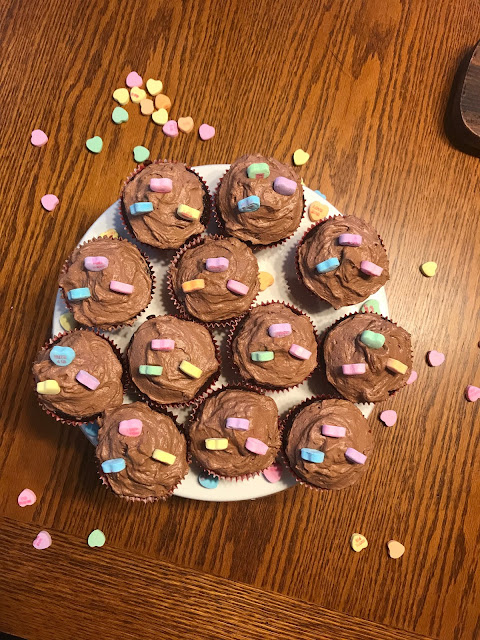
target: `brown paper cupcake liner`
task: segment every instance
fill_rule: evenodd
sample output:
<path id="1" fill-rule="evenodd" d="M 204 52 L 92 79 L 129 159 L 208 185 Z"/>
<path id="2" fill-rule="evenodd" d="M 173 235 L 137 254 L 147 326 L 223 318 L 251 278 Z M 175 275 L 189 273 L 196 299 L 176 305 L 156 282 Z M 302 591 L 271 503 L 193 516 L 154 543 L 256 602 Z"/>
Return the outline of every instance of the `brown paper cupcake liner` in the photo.
<path id="1" fill-rule="evenodd" d="M 137 318 L 147 309 L 151 302 L 156 288 L 156 278 L 153 267 L 148 256 L 140 250 L 135 245 L 131 245 L 137 249 L 142 257 L 145 261 L 149 270 L 151 282 L 151 292 L 150 299 L 147 305 L 142 309 L 131 319 L 122 323 L 114 324 L 108 326 L 92 325 L 81 325 L 82 327 L 89 328 L 97 328 L 103 331 L 114 331 L 125 326 L 132 326 Z M 61 296 L 70 312 L 75 316 L 74 311 L 75 308 L 69 300 L 63 288 L 60 287 Z M 70 256 L 64 263 L 61 270 L 61 275 L 63 275 L 71 265 Z M 102 239 L 101 237 L 96 237 L 80 244 L 75 248 L 79 248 Z M 111 238 L 113 241 L 131 244 L 129 240 L 120 237 L 118 238 Z"/>

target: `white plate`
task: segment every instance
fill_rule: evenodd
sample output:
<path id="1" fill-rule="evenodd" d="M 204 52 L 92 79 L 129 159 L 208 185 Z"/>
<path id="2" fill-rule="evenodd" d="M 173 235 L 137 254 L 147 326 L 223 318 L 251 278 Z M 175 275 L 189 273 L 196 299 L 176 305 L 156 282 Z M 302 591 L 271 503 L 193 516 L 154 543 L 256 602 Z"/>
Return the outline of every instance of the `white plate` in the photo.
<path id="1" fill-rule="evenodd" d="M 311 224 L 306 214 L 300 226 L 292 237 L 276 248 L 267 248 L 256 252 L 260 270 L 269 272 L 275 276 L 275 283 L 257 297 L 256 303 L 278 300 L 289 302 L 308 313 L 319 334 L 344 314 L 359 310 L 360 304 L 336 310 L 308 293 L 304 287 L 299 285 L 295 271 L 294 260 L 295 246 Z M 193 466 L 186 477 L 173 493 L 178 496 L 192 499 L 214 501 L 234 501 L 258 498 L 282 491 L 296 484 L 289 472 L 284 470 L 281 481 L 271 484 L 262 475 L 240 482 L 221 480 L 214 490 L 203 488 L 198 482 L 198 470 Z M 121 349 L 125 348 L 132 334 L 148 315 L 160 315 L 173 312 L 174 308 L 168 298 L 165 284 L 169 261 L 162 257 L 161 251 L 138 245 L 149 257 L 156 275 L 157 287 L 153 301 L 132 327 L 123 328 L 113 332 L 107 332 Z M 298 387 L 284 392 L 268 392 L 276 401 L 280 414 L 310 396 L 322 393 L 322 378 L 318 373 Z M 115 202 L 98 218 L 81 239 L 79 244 L 98 236 L 108 229 L 113 228 L 122 236 L 132 240 L 125 231 L 117 212 L 118 206 Z M 213 194 L 219 179 L 230 166 L 225 164 L 194 167 L 205 180 Z M 53 318 L 52 335 L 63 332 L 58 319 L 67 309 L 59 291 L 56 301 Z M 314 200 L 320 200 L 329 206 L 329 214 L 339 214 L 338 210 L 311 189 L 304 187 L 304 193 L 307 206 Z M 378 300 L 382 315 L 389 315 L 385 291 L 383 287 L 372 298 Z M 89 424 L 81 427 L 91 442 L 96 445 L 97 425 Z M 214 331 L 224 355 L 226 331 Z M 366 418 L 372 412 L 373 404 L 358 405 Z M 188 411 L 173 409 L 181 423 L 185 420 Z M 231 381 L 223 372 L 216 386 Z M 218 230 L 213 220 L 207 229 L 214 234 Z M 126 396 L 126 403 L 132 401 Z"/>

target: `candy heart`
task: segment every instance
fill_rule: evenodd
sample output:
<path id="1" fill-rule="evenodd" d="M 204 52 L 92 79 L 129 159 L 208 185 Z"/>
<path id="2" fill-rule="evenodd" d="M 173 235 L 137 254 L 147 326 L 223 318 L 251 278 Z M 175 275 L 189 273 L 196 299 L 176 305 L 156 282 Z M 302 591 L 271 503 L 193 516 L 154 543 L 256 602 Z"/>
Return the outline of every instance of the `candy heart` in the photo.
<path id="1" fill-rule="evenodd" d="M 47 135 L 41 130 L 37 129 L 32 131 L 31 136 L 31 144 L 35 146 L 40 147 L 44 145 L 48 142 L 48 138 Z"/>
<path id="2" fill-rule="evenodd" d="M 148 149 L 142 146 L 137 146 L 133 149 L 134 159 L 137 163 L 141 163 L 148 159 L 150 155 L 150 153 Z"/>
<path id="3" fill-rule="evenodd" d="M 205 123 L 199 126 L 199 134 L 200 138 L 204 141 L 208 140 L 214 137 L 215 135 L 215 128 Z"/>
<path id="4" fill-rule="evenodd" d="M 76 354 L 74 350 L 70 347 L 63 347 L 59 345 L 55 345 L 50 351 L 49 357 L 52 362 L 58 366 L 68 366 L 74 359 Z"/>
<path id="5" fill-rule="evenodd" d="M 318 201 L 314 201 L 309 205 L 308 212 L 309 219 L 314 222 L 324 218 L 328 215 L 329 211 L 329 207 L 324 203 Z"/>
<path id="6" fill-rule="evenodd" d="M 379 303 L 376 299 L 370 299 L 363 303 L 360 309 L 361 313 L 375 313 L 380 314 L 380 310 Z"/>
<path id="7" fill-rule="evenodd" d="M 178 128 L 184 133 L 188 133 L 192 131 L 194 127 L 194 122 L 192 118 L 190 117 L 182 117 L 178 119 Z"/>
<path id="8" fill-rule="evenodd" d="M 130 93 L 130 97 L 133 103 L 139 103 L 144 99 L 146 98 L 146 92 L 142 89 L 136 86 L 135 86 L 131 89 Z"/>
<path id="9" fill-rule="evenodd" d="M 98 136 L 94 136 L 86 141 L 86 146 L 89 151 L 96 154 L 100 153 L 103 147 L 103 142 L 102 138 Z"/>
<path id="10" fill-rule="evenodd" d="M 293 157 L 293 161 L 296 166 L 300 166 L 305 164 L 309 159 L 310 155 L 306 152 L 301 149 L 298 149 L 294 152 Z"/>
<path id="11" fill-rule="evenodd" d="M 162 129 L 165 135 L 169 136 L 170 137 L 174 137 L 178 136 L 178 126 L 176 121 L 174 120 L 170 120 L 164 124 Z"/>
<path id="12" fill-rule="evenodd" d="M 171 108 L 171 101 L 169 97 L 164 94 L 160 94 L 155 97 L 155 105 L 156 109 L 163 109 L 161 108 L 168 110 Z"/>
<path id="13" fill-rule="evenodd" d="M 127 111 L 121 107 L 117 107 L 113 110 L 112 115 L 112 119 L 115 124 L 120 124 L 128 121 L 129 117 L 129 115 Z"/>
<path id="14" fill-rule="evenodd" d="M 468 385 L 465 390 L 465 395 L 468 401 L 473 402 L 474 402 L 479 399 L 480 399 L 480 388 L 472 385 Z"/>
<path id="15" fill-rule="evenodd" d="M 73 313 L 67 312 L 60 316 L 59 321 L 61 326 L 65 331 L 69 331 L 74 329 L 78 327 L 79 325 L 74 318 Z"/>
<path id="16" fill-rule="evenodd" d="M 388 552 L 390 557 L 394 559 L 398 559 L 399 558 L 403 555 L 405 551 L 405 547 L 399 542 L 394 540 L 390 540 L 387 544 Z"/>
<path id="17" fill-rule="evenodd" d="M 106 539 L 104 533 L 100 530 L 96 529 L 91 532 L 88 537 L 87 542 L 90 547 L 102 547 L 105 543 Z"/>
<path id="18" fill-rule="evenodd" d="M 207 489 L 214 489 L 218 486 L 219 478 L 210 474 L 206 473 L 201 473 L 198 477 L 198 481 L 201 486 Z"/>
<path id="19" fill-rule="evenodd" d="M 120 89 L 116 89 L 113 93 L 113 99 L 119 103 L 120 105 L 124 105 L 128 104 L 130 98 L 129 97 L 129 93 L 128 89 L 124 88 L 118 88 Z"/>
<path id="20" fill-rule="evenodd" d="M 258 275 L 258 279 L 260 284 L 260 291 L 264 291 L 274 283 L 274 276 L 269 273 L 264 271 L 260 271 Z"/>
<path id="21" fill-rule="evenodd" d="M 274 463 L 262 472 L 266 480 L 271 483 L 275 483 L 281 480 L 282 472 L 282 467 L 278 463 Z"/>
<path id="22" fill-rule="evenodd" d="M 102 237 L 107 237 L 118 238 L 119 236 L 118 232 L 114 229 L 109 229 L 99 234 Z"/>
<path id="23" fill-rule="evenodd" d="M 360 551 L 368 546 L 368 542 L 364 535 L 358 533 L 354 533 L 351 537 L 350 542 L 350 544 L 352 548 L 355 552 L 360 552 Z"/>
<path id="24" fill-rule="evenodd" d="M 437 366 L 442 365 L 445 359 L 445 355 L 442 353 L 435 350 L 427 352 L 427 360 L 429 365 L 432 366 Z"/>
<path id="25" fill-rule="evenodd" d="M 406 383 L 408 385 L 414 383 L 417 379 L 418 375 L 416 371 L 414 370 L 412 370 L 409 378 Z"/>
<path id="26" fill-rule="evenodd" d="M 157 96 L 162 91 L 163 85 L 162 81 L 149 78 L 146 83 L 146 87 L 149 94 L 153 96 Z"/>
<path id="27" fill-rule="evenodd" d="M 385 425 L 389 427 L 393 426 L 396 422 L 397 418 L 397 413 L 393 410 L 384 410 L 380 415 L 380 419 Z"/>
<path id="28" fill-rule="evenodd" d="M 44 209 L 48 211 L 52 211 L 59 204 L 59 200 L 57 196 L 53 194 L 47 194 L 41 197 L 41 203 Z"/>
<path id="29" fill-rule="evenodd" d="M 431 277 L 435 275 L 437 268 L 437 264 L 434 262 L 427 262 L 422 264 L 420 268 L 423 275 L 428 276 L 426 277 Z"/>
<path id="30" fill-rule="evenodd" d="M 162 108 L 157 111 L 154 111 L 151 115 L 152 120 L 157 124 L 161 125 L 165 125 L 168 121 L 168 112 L 163 108 Z"/>
<path id="31" fill-rule="evenodd" d="M 37 498 L 35 494 L 32 490 L 28 489 L 24 489 L 19 495 L 17 499 L 18 505 L 21 507 L 29 506 L 34 504 L 36 502 Z"/>
<path id="32" fill-rule="evenodd" d="M 153 113 L 154 109 L 154 104 L 152 100 L 148 98 L 145 98 L 140 101 L 140 109 L 142 114 L 145 115 L 149 115 Z"/>
<path id="33" fill-rule="evenodd" d="M 37 536 L 33 542 L 33 546 L 37 549 L 43 550 L 51 546 L 52 542 L 50 534 L 46 531 L 42 530 L 37 535 Z"/>
<path id="34" fill-rule="evenodd" d="M 143 79 L 142 78 L 136 71 L 131 71 L 127 76 L 126 81 L 126 85 L 130 88 L 137 87 L 141 87 L 143 83 Z"/>

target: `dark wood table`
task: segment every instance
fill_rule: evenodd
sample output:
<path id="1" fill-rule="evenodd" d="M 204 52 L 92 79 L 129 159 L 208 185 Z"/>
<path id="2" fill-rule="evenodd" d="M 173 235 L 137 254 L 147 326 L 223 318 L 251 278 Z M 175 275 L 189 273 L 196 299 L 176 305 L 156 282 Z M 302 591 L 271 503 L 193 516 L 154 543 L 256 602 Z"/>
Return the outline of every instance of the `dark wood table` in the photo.
<path id="1" fill-rule="evenodd" d="M 270 639 L 392 639 L 425 637 L 468 640 L 480 636 L 479 609 L 479 407 L 463 398 L 466 384 L 480 385 L 479 232 L 480 187 L 478 159 L 458 152 L 444 134 L 444 116 L 457 64 L 479 38 L 480 4 L 475 0 L 430 0 L 226 1 L 15 0 L 3 2 L 0 17 L 0 115 L 2 138 L 1 245 L 0 524 L 0 630 L 31 639 L 133 638 Z M 175 499 L 150 506 L 118 500 L 98 482 L 91 445 L 79 431 L 53 422 L 38 407 L 32 391 L 30 362 L 49 334 L 59 268 L 90 224 L 117 198 L 122 180 L 134 167 L 132 148 L 140 143 L 156 157 L 175 158 L 193 165 L 229 162 L 244 153 L 258 151 L 288 162 L 298 146 L 310 151 L 311 159 L 300 171 L 305 183 L 324 192 L 341 211 L 368 219 L 380 230 L 389 252 L 392 276 L 387 286 L 391 316 L 413 334 L 418 381 L 375 409 L 370 419 L 376 440 L 375 460 L 363 482 L 341 493 L 316 493 L 300 487 L 257 501 L 217 504 Z M 116 127 L 109 119 L 114 105 L 111 95 L 133 68 L 147 77 L 160 77 L 173 100 L 172 117 L 187 115 L 216 126 L 217 136 L 204 144 L 193 134 L 169 140 L 148 118 L 133 114 L 127 126 Z M 54 543 L 48 551 L 36 551 L 31 544 L 40 528 L 50 530 Z M 36 506 L 20 510 L 15 499 L 25 486 L 37 491 Z M 89 549 L 85 538 L 94 527 L 104 530 L 108 541 L 102 549 Z M 366 534 L 370 547 L 357 555 L 349 547 L 349 537 L 355 530 Z M 392 538 L 404 542 L 406 554 L 397 562 L 387 557 L 386 542 Z M 446 353 L 446 362 L 435 370 L 426 366 L 425 353 L 433 348 Z M 49 191 L 58 194 L 61 204 L 50 214 L 40 207 L 40 197 Z M 29 143 L 32 128 L 46 130 L 51 141 L 40 150 Z M 386 429 L 377 420 L 381 408 L 397 410 L 398 424 Z M 87 152 L 84 141 L 95 134 L 103 136 L 104 149 L 97 157 Z M 418 267 L 429 259 L 439 263 L 435 278 L 423 278 Z"/>

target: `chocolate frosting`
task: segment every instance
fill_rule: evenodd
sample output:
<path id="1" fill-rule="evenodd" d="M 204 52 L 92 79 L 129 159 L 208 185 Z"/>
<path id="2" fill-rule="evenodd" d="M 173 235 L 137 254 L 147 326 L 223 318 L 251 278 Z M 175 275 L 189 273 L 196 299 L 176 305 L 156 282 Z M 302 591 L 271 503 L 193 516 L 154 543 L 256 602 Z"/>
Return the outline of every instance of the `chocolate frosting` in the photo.
<path id="1" fill-rule="evenodd" d="M 347 317 L 336 324 L 327 333 L 324 343 L 324 355 L 327 377 L 330 382 L 344 397 L 353 402 L 378 402 L 387 398 L 390 393 L 404 386 L 409 378 L 412 368 L 412 351 L 410 335 L 402 328 L 374 313 L 359 313 Z M 376 349 L 368 347 L 360 341 L 360 335 L 365 329 L 385 335 L 385 342 L 382 348 Z M 342 373 L 342 364 L 366 363 L 366 374 L 349 376 Z M 388 358 L 393 358 L 408 366 L 406 374 L 395 373 L 385 368 Z"/>
<path id="2" fill-rule="evenodd" d="M 260 305 L 251 310 L 241 322 L 235 333 L 232 343 L 233 360 L 243 378 L 252 380 L 259 384 L 276 387 L 282 387 L 299 384 L 308 377 L 317 365 L 317 342 L 311 322 L 307 316 L 296 313 L 283 304 L 279 303 L 271 303 L 267 305 Z M 292 332 L 289 336 L 273 338 L 269 336 L 268 329 L 271 324 L 288 323 L 292 326 Z M 308 360 L 301 360 L 289 354 L 289 349 L 293 343 L 310 350 L 312 354 Z M 275 355 L 273 360 L 266 362 L 255 362 L 251 360 L 251 353 L 256 351 L 273 351 Z"/>
<path id="3" fill-rule="evenodd" d="M 135 317 L 150 303 L 152 284 L 150 271 L 146 262 L 137 248 L 126 240 L 104 237 L 90 241 L 75 249 L 68 262 L 67 270 L 60 276 L 59 285 L 64 289 L 65 298 L 70 289 L 88 287 L 92 296 L 82 301 L 68 302 L 76 321 L 82 325 L 106 328 L 121 324 L 132 324 Z M 88 271 L 84 265 L 84 258 L 90 256 L 105 256 L 109 262 L 108 267 L 101 271 Z M 122 294 L 110 290 L 110 283 L 114 280 L 133 285 L 134 289 L 132 294 Z"/>
<path id="4" fill-rule="evenodd" d="M 108 341 L 88 330 L 79 330 L 66 334 L 48 348 L 39 352 L 33 365 L 33 373 L 36 383 L 50 379 L 57 380 L 61 390 L 59 394 L 53 395 L 36 394 L 40 403 L 45 406 L 48 410 L 78 419 L 87 419 L 99 414 L 106 409 L 121 405 L 123 400 L 122 366 Z M 59 366 L 52 361 L 49 356 L 51 349 L 55 345 L 66 347 L 71 347 L 75 352 L 75 358 L 68 366 Z M 96 390 L 89 389 L 76 380 L 76 375 L 80 370 L 84 370 L 99 380 L 100 384 Z"/>
<path id="5" fill-rule="evenodd" d="M 160 248 L 179 248 L 187 239 L 204 231 L 205 227 L 202 221 L 202 215 L 197 221 L 188 221 L 179 217 L 176 212 L 178 206 L 183 203 L 204 213 L 204 198 L 207 192 L 198 176 L 186 168 L 185 164 L 178 163 L 160 162 L 150 164 L 140 171 L 125 185 L 122 198 L 124 207 L 124 213 L 136 238 L 146 244 Z M 150 190 L 149 183 L 152 178 L 170 178 L 172 182 L 172 191 L 168 193 L 158 193 Z M 150 201 L 153 205 L 153 212 L 131 216 L 130 207 L 133 203 Z"/>
<path id="6" fill-rule="evenodd" d="M 210 332 L 203 326 L 195 322 L 181 320 L 173 316 L 166 315 L 152 318 L 143 323 L 135 333 L 128 348 L 128 363 L 130 376 L 136 387 L 149 398 L 158 404 L 171 404 L 189 402 L 207 383 L 220 366 L 216 358 L 215 348 Z M 155 351 L 151 349 L 151 340 L 162 338 L 175 340 L 175 348 L 171 351 Z M 191 378 L 179 369 L 179 365 L 184 359 L 203 371 L 199 379 Z M 162 375 L 158 377 L 138 374 L 140 365 L 159 365 L 163 367 Z"/>
<path id="7" fill-rule="evenodd" d="M 129 404 L 125 404 L 105 412 L 98 420 L 100 426 L 96 451 L 97 460 L 101 463 L 109 459 L 122 458 L 126 461 L 126 468 L 120 472 L 104 474 L 105 480 L 115 493 L 124 497 L 132 497 L 146 499 L 162 498 L 168 495 L 185 476 L 188 470 L 185 436 L 179 432 L 171 417 L 153 410 L 140 401 Z M 138 419 L 142 421 L 142 432 L 137 438 L 121 435 L 118 430 L 120 421 Z M 151 455 L 155 449 L 160 449 L 176 456 L 174 463 L 170 465 L 154 460 Z"/>
<path id="8" fill-rule="evenodd" d="M 220 476 L 233 477 L 257 473 L 273 463 L 280 446 L 280 439 L 278 427 L 278 411 L 275 401 L 271 398 L 255 392 L 233 389 L 225 389 L 207 398 L 197 412 L 189 427 L 191 451 L 202 467 Z M 269 446 L 268 452 L 262 455 L 251 452 L 244 446 L 248 437 L 256 438 Z M 208 438 L 228 438 L 228 449 L 215 451 L 207 450 L 204 441 Z M 245 431 L 225 427 L 226 421 L 228 417 L 244 418 L 250 421 L 249 428 Z"/>
<path id="9" fill-rule="evenodd" d="M 236 238 L 225 238 L 215 239 L 207 236 L 198 246 L 187 248 L 177 263 L 172 264 L 170 274 L 176 296 L 183 303 L 190 314 L 205 322 L 222 321 L 238 316 L 247 311 L 259 291 L 258 268 L 258 263 L 250 248 Z M 205 265 L 206 259 L 222 257 L 229 259 L 229 266 L 227 270 L 222 272 L 211 272 L 206 270 Z M 183 282 L 200 278 L 205 280 L 205 288 L 187 294 L 183 293 L 182 286 Z M 226 282 L 231 279 L 238 281 L 249 287 L 249 292 L 245 295 L 238 295 L 227 289 Z"/>
<path id="10" fill-rule="evenodd" d="M 320 223 L 310 230 L 298 247 L 297 253 L 298 265 L 304 284 L 315 294 L 328 302 L 335 308 L 359 303 L 382 287 L 389 278 L 389 266 L 386 252 L 376 231 L 368 223 L 353 216 L 336 216 Z M 362 235 L 362 244 L 358 247 L 343 246 L 338 244 L 338 236 L 345 233 Z M 315 269 L 316 265 L 335 256 L 340 262 L 339 267 L 333 271 L 320 275 Z M 369 261 L 383 268 L 381 276 L 369 276 L 360 271 L 360 263 L 365 260 Z"/>
<path id="11" fill-rule="evenodd" d="M 264 245 L 277 242 L 290 236 L 299 226 L 303 211 L 303 193 L 301 180 L 294 169 L 281 163 L 273 158 L 267 158 L 259 154 L 252 154 L 243 156 L 234 162 L 223 178 L 217 194 L 217 205 L 221 217 L 228 233 L 242 240 L 248 241 L 255 245 Z M 293 195 L 289 196 L 281 195 L 273 190 L 273 182 L 278 177 L 284 177 L 297 182 L 297 189 Z M 269 164 L 270 174 L 268 178 L 249 179 L 247 175 L 247 167 L 253 163 L 265 163 Z M 251 195 L 257 195 L 260 199 L 260 207 L 257 211 L 242 213 L 238 211 L 237 202 Z"/>
<path id="12" fill-rule="evenodd" d="M 325 489 L 343 489 L 357 482 L 367 469 L 373 447 L 373 438 L 366 420 L 356 406 L 346 400 L 326 399 L 311 403 L 301 410 L 292 421 L 288 434 L 285 452 L 292 470 L 299 478 L 317 487 Z M 303 460 L 300 453 L 302 448 L 318 449 L 324 452 L 325 456 L 323 463 L 314 463 Z M 322 435 L 322 424 L 339 426 L 346 428 L 346 436 L 342 438 L 326 437 Z M 345 453 L 348 448 L 353 448 L 367 456 L 366 464 L 351 463 L 345 458 Z"/>

